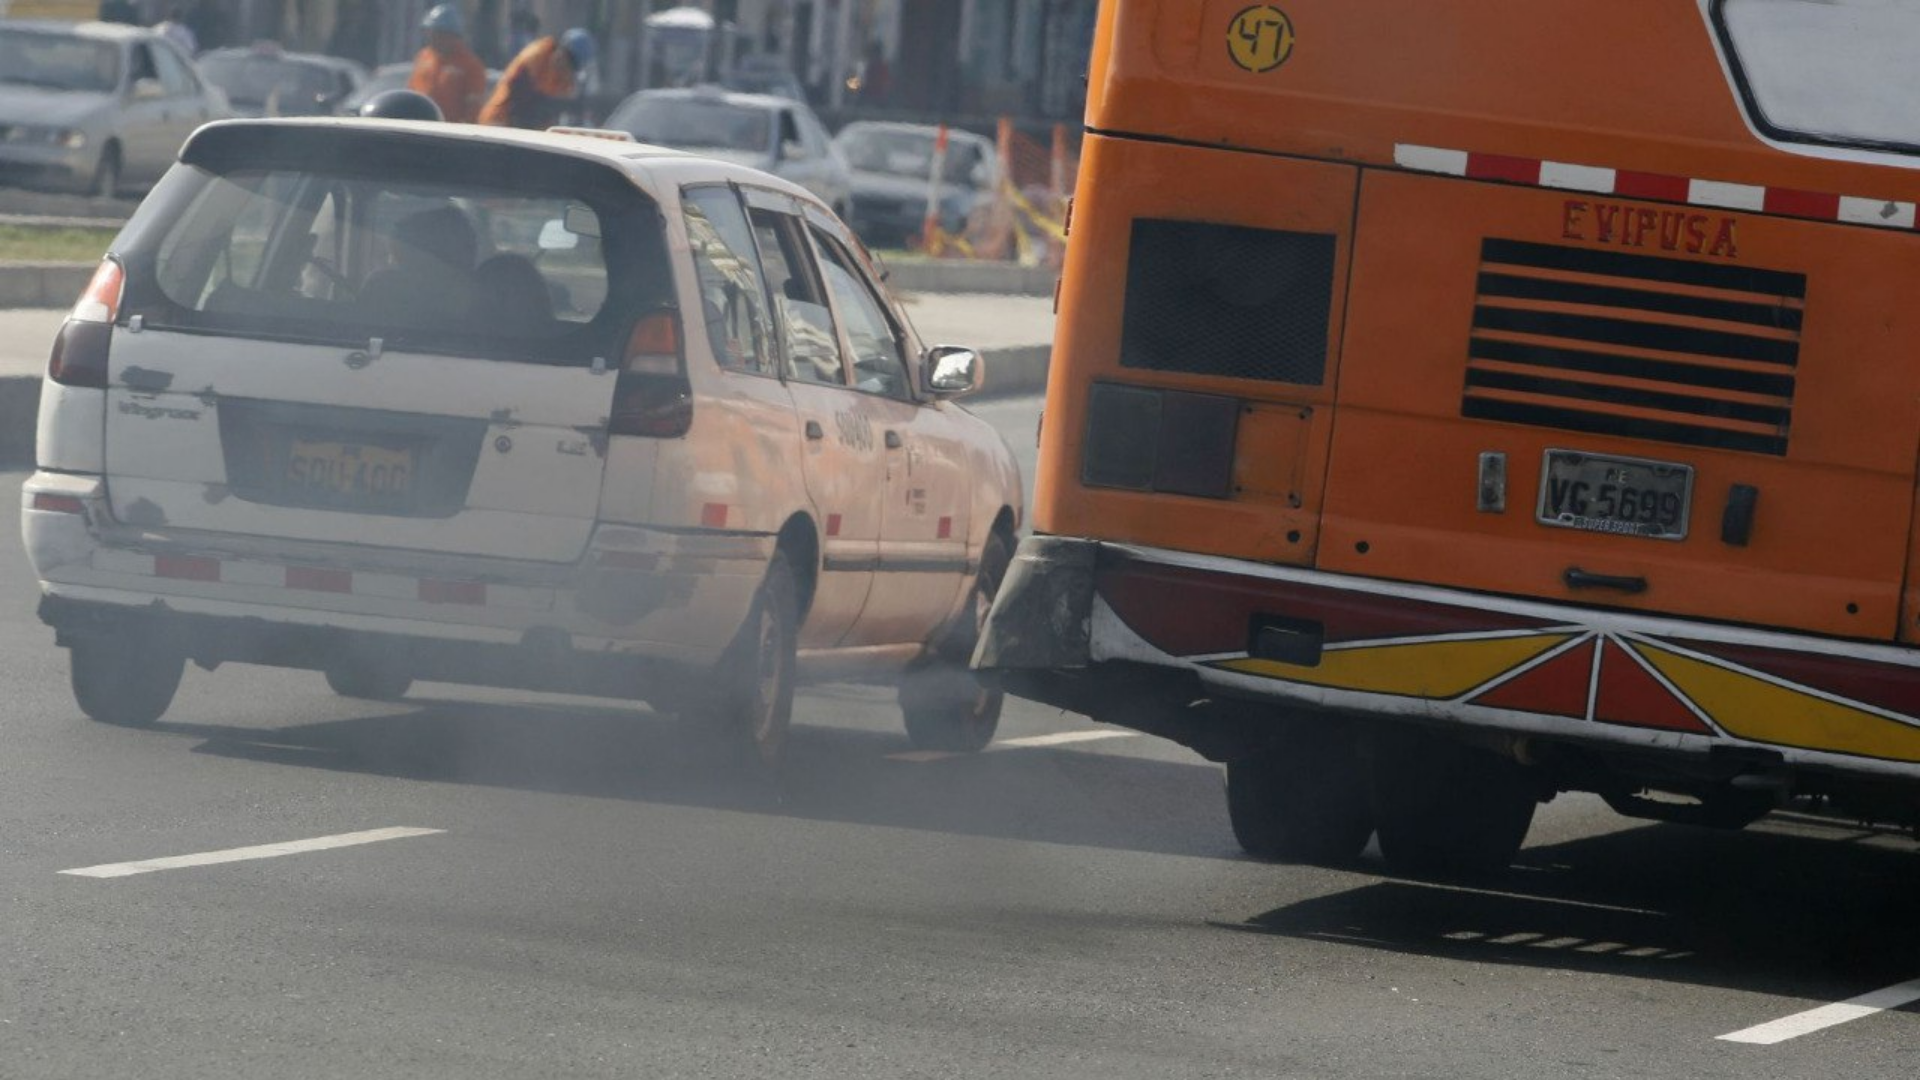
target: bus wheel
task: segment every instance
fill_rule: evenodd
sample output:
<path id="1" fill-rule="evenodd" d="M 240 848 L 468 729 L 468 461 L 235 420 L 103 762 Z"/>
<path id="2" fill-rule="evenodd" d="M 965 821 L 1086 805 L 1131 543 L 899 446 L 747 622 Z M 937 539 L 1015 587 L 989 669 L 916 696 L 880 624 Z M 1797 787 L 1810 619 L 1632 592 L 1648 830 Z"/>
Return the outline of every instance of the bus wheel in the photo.
<path id="1" fill-rule="evenodd" d="M 899 698 L 906 730 L 913 745 L 920 750 L 971 753 L 984 749 L 994 738 L 1004 703 L 1004 692 L 996 685 L 977 676 L 966 665 L 1012 559 L 1012 547 L 1009 540 L 996 531 L 985 544 L 973 595 L 972 623 L 947 650 L 949 657 L 908 673 L 901 685 Z"/>
<path id="2" fill-rule="evenodd" d="M 1366 773 L 1355 741 L 1347 731 L 1329 724 L 1303 725 L 1279 747 L 1227 763 L 1225 780 L 1229 818 L 1236 839 L 1247 854 L 1259 859 L 1282 862 L 1337 863 L 1357 857 L 1375 829 Z"/>
<path id="3" fill-rule="evenodd" d="M 1522 846 L 1539 799 L 1522 765 L 1480 749 L 1419 732 L 1383 733 L 1373 753 L 1373 803 L 1382 855 L 1393 869 L 1416 875 L 1447 877 L 1490 876 L 1504 871 Z"/>
<path id="4" fill-rule="evenodd" d="M 75 640 L 70 650 L 70 672 L 72 692 L 83 713 L 96 722 L 125 727 L 145 727 L 156 723 L 171 705 L 185 670 L 185 656 L 168 648 L 155 635 L 131 631 Z"/>

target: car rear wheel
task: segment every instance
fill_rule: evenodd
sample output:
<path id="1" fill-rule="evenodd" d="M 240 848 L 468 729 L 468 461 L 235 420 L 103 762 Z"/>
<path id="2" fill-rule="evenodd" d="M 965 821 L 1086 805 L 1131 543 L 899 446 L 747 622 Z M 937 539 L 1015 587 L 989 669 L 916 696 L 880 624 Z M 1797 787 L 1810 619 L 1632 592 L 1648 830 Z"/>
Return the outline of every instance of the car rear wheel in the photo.
<path id="1" fill-rule="evenodd" d="M 971 655 L 1011 561 L 1011 542 L 997 532 L 986 543 L 972 596 L 971 619 L 961 631 L 943 645 L 944 656 L 908 674 L 902 683 L 899 698 L 906 730 L 913 745 L 920 750 L 971 753 L 984 749 L 994 737 L 1004 704 L 1004 691 L 968 668 Z"/>
<path id="2" fill-rule="evenodd" d="M 1537 791 L 1522 765 L 1490 752 L 1417 731 L 1384 734 L 1375 747 L 1373 757 L 1373 803 L 1382 855 L 1392 868 L 1411 874 L 1442 877 L 1485 877 L 1505 871 L 1522 845 L 1539 801 Z"/>
<path id="3" fill-rule="evenodd" d="M 120 149 L 117 144 L 109 143 L 103 150 L 90 184 L 90 194 L 98 198 L 114 198 L 119 194 L 122 184 L 123 161 Z"/>
<path id="4" fill-rule="evenodd" d="M 1279 746 L 1228 763 L 1225 776 L 1229 818 L 1236 839 L 1247 855 L 1275 862 L 1335 863 L 1353 859 L 1363 850 L 1375 828 L 1367 772 L 1352 733 L 1330 722 L 1296 724 Z"/>
<path id="5" fill-rule="evenodd" d="M 157 722 L 170 706 L 183 676 L 186 658 L 153 633 L 128 631 L 105 635 L 84 637 L 75 641 L 70 650 L 70 672 L 73 695 L 82 711 L 94 721 L 118 726 L 145 727 Z"/>
<path id="6" fill-rule="evenodd" d="M 701 719 L 715 725 L 739 749 L 749 766 L 763 772 L 778 771 L 790 725 L 796 673 L 799 586 L 785 552 L 775 554 L 745 626 L 712 677 L 715 683 L 700 709 Z"/>

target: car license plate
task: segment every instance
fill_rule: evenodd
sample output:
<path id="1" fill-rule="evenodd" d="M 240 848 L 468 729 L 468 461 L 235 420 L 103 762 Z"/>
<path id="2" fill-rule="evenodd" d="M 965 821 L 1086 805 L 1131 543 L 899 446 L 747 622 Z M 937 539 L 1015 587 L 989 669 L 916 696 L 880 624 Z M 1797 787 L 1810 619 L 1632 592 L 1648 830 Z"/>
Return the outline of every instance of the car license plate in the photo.
<path id="1" fill-rule="evenodd" d="M 1537 520 L 1549 526 L 1656 539 L 1683 540 L 1688 536 L 1694 469 L 1687 465 L 1559 450 L 1546 451 Z"/>
<path id="2" fill-rule="evenodd" d="M 288 494 L 330 504 L 349 503 L 388 505 L 405 501 L 411 492 L 414 473 L 414 457 L 410 451 L 357 443 L 293 439 L 289 448 L 285 478 Z"/>

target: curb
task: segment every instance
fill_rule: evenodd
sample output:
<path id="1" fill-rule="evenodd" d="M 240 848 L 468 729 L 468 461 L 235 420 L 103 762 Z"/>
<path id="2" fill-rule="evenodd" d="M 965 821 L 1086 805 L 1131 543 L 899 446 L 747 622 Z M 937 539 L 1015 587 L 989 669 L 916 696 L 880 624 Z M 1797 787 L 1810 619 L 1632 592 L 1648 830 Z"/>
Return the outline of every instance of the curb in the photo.
<path id="1" fill-rule="evenodd" d="M 35 462 L 35 434 L 42 378 L 36 375 L 0 377 L 0 468 L 32 468 Z M 963 400 L 991 400 L 1040 393 L 1045 390 L 1052 346 L 1039 345 L 985 351 L 985 384 L 979 393 Z"/>
<path id="2" fill-rule="evenodd" d="M 71 306 L 90 280 L 95 268 L 93 263 L 0 263 L 0 308 L 47 308 L 64 309 Z"/>
<path id="3" fill-rule="evenodd" d="M 913 293 L 955 293 L 1042 296 L 1053 296 L 1058 272 L 1050 268 L 1022 266 L 1014 263 L 971 260 L 948 260 L 896 256 L 885 260 L 886 282 L 893 291 Z"/>

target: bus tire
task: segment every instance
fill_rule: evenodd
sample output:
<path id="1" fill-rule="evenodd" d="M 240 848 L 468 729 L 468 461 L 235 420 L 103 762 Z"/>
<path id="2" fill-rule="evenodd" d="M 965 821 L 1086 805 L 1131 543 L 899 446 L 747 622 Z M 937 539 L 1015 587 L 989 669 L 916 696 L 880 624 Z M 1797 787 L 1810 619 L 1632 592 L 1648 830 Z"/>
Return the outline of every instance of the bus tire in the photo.
<path id="1" fill-rule="evenodd" d="M 184 674 L 185 656 L 166 647 L 155 635 L 131 632 L 80 638 L 70 648 L 70 681 L 75 700 L 84 714 L 96 722 L 125 727 L 148 727 L 158 721 L 169 708 Z"/>
<path id="2" fill-rule="evenodd" d="M 396 702 L 404 698 L 411 688 L 414 680 L 405 670 L 396 667 L 360 660 L 335 665 L 326 669 L 324 675 L 329 686 L 338 696 L 380 702 Z"/>
<path id="3" fill-rule="evenodd" d="M 990 536 L 984 548 L 971 599 L 971 621 L 945 651 L 948 656 L 906 674 L 898 696 L 909 741 L 919 750 L 975 754 L 993 741 L 1004 705 L 1004 691 L 995 683 L 972 672 L 967 665 L 1012 559 L 1012 542 L 997 531 Z"/>
<path id="4" fill-rule="evenodd" d="M 1249 856 L 1267 861 L 1324 864 L 1351 861 L 1364 849 L 1375 828 L 1367 775 L 1355 741 L 1346 731 L 1326 724 L 1304 726 L 1279 747 L 1227 762 L 1225 777 L 1228 812 L 1235 839 Z"/>
<path id="5" fill-rule="evenodd" d="M 1485 877 L 1505 872 L 1523 843 L 1539 800 L 1525 769 L 1517 763 L 1484 750 L 1418 732 L 1384 733 L 1373 750 L 1373 804 L 1382 856 L 1394 870 L 1419 876 L 1448 877 Z"/>

